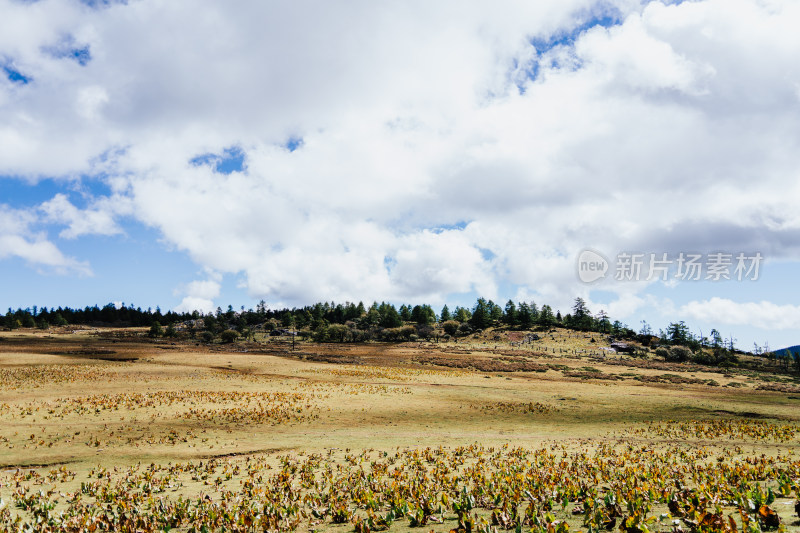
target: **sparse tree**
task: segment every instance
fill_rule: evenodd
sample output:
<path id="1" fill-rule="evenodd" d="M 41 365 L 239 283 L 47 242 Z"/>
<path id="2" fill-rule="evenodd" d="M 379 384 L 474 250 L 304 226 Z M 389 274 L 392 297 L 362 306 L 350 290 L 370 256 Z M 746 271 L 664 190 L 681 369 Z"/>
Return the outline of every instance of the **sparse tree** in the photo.
<path id="1" fill-rule="evenodd" d="M 689 329 L 683 321 L 675 323 L 671 323 L 668 327 L 666 334 L 669 343 L 675 345 L 685 345 L 689 343 L 690 337 Z"/>
<path id="2" fill-rule="evenodd" d="M 597 326 L 601 333 L 608 333 L 611 329 L 611 323 L 607 313 L 602 309 L 598 314 L 596 318 Z"/>
<path id="3" fill-rule="evenodd" d="M 149 330 L 148 335 L 153 338 L 157 337 L 161 337 L 163 334 L 163 329 L 161 325 L 158 321 L 154 321 Z"/>
<path id="4" fill-rule="evenodd" d="M 592 323 L 592 318 L 589 310 L 587 307 L 585 302 L 581 297 L 576 298 L 573 306 L 572 321 L 573 327 L 582 331 L 587 331 L 591 329 Z"/>
<path id="5" fill-rule="evenodd" d="M 732 335 L 728 338 L 728 342 L 727 349 L 732 353 L 736 352 L 735 351 L 735 345 L 736 339 L 732 337 Z"/>
<path id="6" fill-rule="evenodd" d="M 723 341 L 721 335 L 718 330 L 712 329 L 710 334 L 711 342 L 711 348 L 718 349 L 722 347 Z"/>

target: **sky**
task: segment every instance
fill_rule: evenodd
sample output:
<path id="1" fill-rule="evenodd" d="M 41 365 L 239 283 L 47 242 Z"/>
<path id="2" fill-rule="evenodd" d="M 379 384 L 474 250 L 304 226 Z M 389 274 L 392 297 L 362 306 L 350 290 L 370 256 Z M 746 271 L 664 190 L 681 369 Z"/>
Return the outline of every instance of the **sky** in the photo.
<path id="1" fill-rule="evenodd" d="M 655 330 L 682 319 L 696 335 L 716 329 L 745 350 L 768 343 L 773 348 L 800 343 L 800 31 L 800 3 L 793 0 L 604 0 L 337 2 L 93 0 L 0 0 L 0 307 L 83 306 L 113 302 L 180 310 L 252 307 L 262 299 L 272 308 L 300 306 L 320 301 L 381 301 L 472 306 L 479 294 L 502 305 L 509 299 L 549 304 L 566 314 L 577 297 L 638 330 L 645 319 Z M 691 255 L 700 273 L 682 268 Z M 586 282 L 595 265 L 602 277 Z"/>

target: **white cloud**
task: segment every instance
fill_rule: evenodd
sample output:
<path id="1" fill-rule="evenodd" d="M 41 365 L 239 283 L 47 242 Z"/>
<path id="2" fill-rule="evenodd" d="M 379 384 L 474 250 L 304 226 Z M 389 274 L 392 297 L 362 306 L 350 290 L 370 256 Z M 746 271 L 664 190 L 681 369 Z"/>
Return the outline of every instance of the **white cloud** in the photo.
<path id="1" fill-rule="evenodd" d="M 95 120 L 101 117 L 102 107 L 109 102 L 109 97 L 107 92 L 103 87 L 97 86 L 89 86 L 79 90 L 76 101 L 77 109 L 79 114 L 88 120 Z"/>
<path id="2" fill-rule="evenodd" d="M 647 300 L 644 298 L 635 294 L 627 293 L 623 293 L 615 300 L 604 306 L 600 304 L 589 303 L 589 308 L 596 313 L 601 309 L 605 310 L 608 315 L 614 319 L 618 319 L 622 321 L 634 319 L 638 317 L 637 313 L 647 304 Z M 631 324 L 635 329 L 637 324 Z"/>
<path id="3" fill-rule="evenodd" d="M 566 309 L 576 294 L 590 295 L 575 277 L 574 260 L 579 250 L 663 252 L 733 248 L 787 258 L 800 258 L 800 179 L 799 33 L 793 29 L 800 7 L 792 1 L 708 0 L 678 4 L 592 1 L 508 2 L 500 6 L 466 2 L 420 3 L 389 7 L 374 3 L 297 5 L 251 2 L 231 8 L 202 0 L 187 6 L 145 0 L 93 10 L 78 2 L 47 0 L 29 4 L 0 0 L 0 57 L 10 57 L 33 81 L 26 86 L 0 81 L 0 174 L 77 179 L 84 173 L 104 182 L 113 192 L 80 210 L 60 194 L 41 207 L 51 223 L 66 225 L 61 238 L 120 233 L 123 215 L 161 231 L 164 241 L 214 272 L 241 274 L 252 296 L 290 305 L 326 299 L 388 299 L 445 301 L 448 294 L 475 291 L 499 299 L 504 286 Z M 623 20 L 611 28 L 595 27 L 538 57 L 530 42 L 569 33 L 590 15 L 610 11 L 614 5 Z M 246 170 L 225 175 L 188 161 L 201 154 L 219 154 L 235 145 L 246 154 Z M 648 304 L 645 283 L 634 288 L 611 285 L 619 300 L 608 309 L 630 314 Z M 91 50 L 86 66 L 45 52 L 66 34 Z M 188 286 L 182 306 L 213 305 L 213 286 Z M 292 137 L 304 140 L 294 153 L 283 146 Z"/>
<path id="4" fill-rule="evenodd" d="M 36 216 L 29 211 L 13 209 L 5 205 L 0 204 L 0 260 L 16 257 L 25 261 L 44 272 L 54 272 L 58 274 L 74 274 L 89 277 L 92 273 L 89 264 L 64 255 L 55 244 L 49 241 L 44 233 L 32 230 L 31 226 L 36 223 Z"/>
<path id="5" fill-rule="evenodd" d="M 114 220 L 114 213 L 108 209 L 112 207 L 108 200 L 101 201 L 99 207 L 81 210 L 74 206 L 64 194 L 59 193 L 50 200 L 42 204 L 40 208 L 48 221 L 69 226 L 60 232 L 59 236 L 68 239 L 73 239 L 83 235 L 114 235 L 123 232 Z M 118 205 L 123 202 L 114 202 Z"/>
<path id="6" fill-rule="evenodd" d="M 187 294 L 199 298 L 212 299 L 218 296 L 220 292 L 220 282 L 213 280 L 203 280 L 201 281 L 194 281 L 188 284 L 186 288 Z"/>
<path id="7" fill-rule="evenodd" d="M 651 33 L 639 16 L 631 15 L 624 24 L 610 29 L 597 28 L 588 32 L 577 44 L 576 53 L 582 60 L 587 62 L 599 78 L 606 78 L 615 84 L 637 90 L 674 90 L 693 95 L 708 94 L 704 82 L 706 78 L 714 75 L 714 69 L 709 65 L 699 64 L 677 53 L 669 42 L 661 39 Z"/>
<path id="8" fill-rule="evenodd" d="M 800 329 L 800 306 L 792 305 L 777 305 L 769 301 L 753 302 L 736 302 L 726 298 L 714 297 L 708 300 L 700 301 L 692 301 L 682 306 L 678 311 L 683 315 L 710 323 L 716 323 L 740 326 L 753 326 L 769 330 L 775 330 Z"/>
<path id="9" fill-rule="evenodd" d="M 180 303 L 175 307 L 175 311 L 180 312 L 187 312 L 198 311 L 202 313 L 206 313 L 213 312 L 217 307 L 214 303 L 214 299 L 219 296 L 221 287 L 221 277 L 217 272 L 210 271 L 206 273 L 210 279 L 202 280 L 196 280 L 189 283 L 177 290 L 176 293 L 184 295 Z"/>
<path id="10" fill-rule="evenodd" d="M 189 313 L 197 311 L 203 314 L 211 313 L 216 309 L 213 300 L 188 296 L 185 296 L 181 301 L 174 309 L 175 312 Z"/>

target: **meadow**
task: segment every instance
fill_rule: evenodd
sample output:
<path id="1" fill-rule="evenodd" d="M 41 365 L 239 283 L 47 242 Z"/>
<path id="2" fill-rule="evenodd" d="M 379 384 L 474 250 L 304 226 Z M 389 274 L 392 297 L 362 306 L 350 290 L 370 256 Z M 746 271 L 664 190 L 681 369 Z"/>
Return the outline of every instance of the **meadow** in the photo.
<path id="1" fill-rule="evenodd" d="M 425 531 L 466 533 L 504 531 L 800 531 L 798 492 L 800 481 L 800 395 L 767 389 L 798 387 L 791 376 L 674 364 L 610 353 L 603 336 L 553 329 L 535 343 L 520 343 L 517 333 L 475 335 L 456 343 L 320 344 L 264 338 L 226 345 L 146 338 L 143 330 L 60 329 L 47 331 L 21 330 L 0 333 L 0 531 L 307 531 L 322 532 Z"/>

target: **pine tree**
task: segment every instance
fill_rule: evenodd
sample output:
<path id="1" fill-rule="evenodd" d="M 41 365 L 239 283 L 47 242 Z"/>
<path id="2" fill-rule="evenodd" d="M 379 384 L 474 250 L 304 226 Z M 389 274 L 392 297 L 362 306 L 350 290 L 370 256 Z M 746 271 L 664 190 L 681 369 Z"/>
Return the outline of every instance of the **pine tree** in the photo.
<path id="1" fill-rule="evenodd" d="M 534 318 L 530 308 L 528 304 L 524 302 L 521 302 L 517 314 L 518 325 L 524 329 L 529 329 L 534 323 Z"/>
<path id="2" fill-rule="evenodd" d="M 504 322 L 508 325 L 512 327 L 518 325 L 519 320 L 518 313 L 515 303 L 509 299 L 505 307 L 504 318 Z"/>
<path id="3" fill-rule="evenodd" d="M 573 306 L 572 321 L 573 327 L 579 330 L 586 331 L 592 329 L 592 318 L 589 310 L 587 307 L 585 302 L 581 297 L 576 298 Z"/>
<path id="4" fill-rule="evenodd" d="M 555 316 L 553 315 L 552 308 L 547 304 L 543 305 L 539 314 L 537 322 L 541 325 L 547 327 L 551 326 L 555 321 Z"/>
<path id="5" fill-rule="evenodd" d="M 461 323 L 469 322 L 471 318 L 471 314 L 469 310 L 463 307 L 457 307 L 454 318 Z"/>
<path id="6" fill-rule="evenodd" d="M 490 308 L 488 302 L 482 297 L 477 300 L 475 307 L 473 308 L 472 315 L 470 319 L 470 324 L 477 329 L 483 329 L 489 326 L 491 322 Z"/>
<path id="7" fill-rule="evenodd" d="M 385 328 L 393 328 L 398 327 L 402 325 L 402 320 L 400 315 L 394 306 L 390 304 L 382 304 L 383 309 L 381 321 L 380 325 Z"/>

